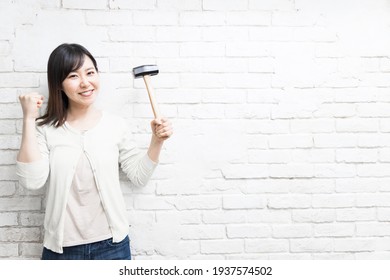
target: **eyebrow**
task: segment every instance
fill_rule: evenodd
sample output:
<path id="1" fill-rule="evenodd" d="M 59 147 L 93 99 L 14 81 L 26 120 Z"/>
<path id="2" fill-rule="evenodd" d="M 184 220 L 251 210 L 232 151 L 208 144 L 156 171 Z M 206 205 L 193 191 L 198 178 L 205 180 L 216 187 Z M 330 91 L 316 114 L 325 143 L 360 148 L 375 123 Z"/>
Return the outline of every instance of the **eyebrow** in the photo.
<path id="1" fill-rule="evenodd" d="M 88 71 L 92 69 L 93 69 L 94 71 L 95 67 L 90 67 L 84 70 Z"/>

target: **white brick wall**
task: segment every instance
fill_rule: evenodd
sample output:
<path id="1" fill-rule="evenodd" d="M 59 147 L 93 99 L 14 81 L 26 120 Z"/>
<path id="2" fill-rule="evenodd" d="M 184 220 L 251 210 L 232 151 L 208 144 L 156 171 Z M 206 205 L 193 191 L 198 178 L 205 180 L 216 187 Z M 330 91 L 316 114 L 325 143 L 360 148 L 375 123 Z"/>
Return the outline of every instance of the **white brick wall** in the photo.
<path id="1" fill-rule="evenodd" d="M 33 90 L 47 95 L 46 66 L 49 53 L 62 42 L 75 42 L 85 45 L 98 59 L 104 84 L 99 103 L 101 107 L 120 114 L 130 120 L 129 127 L 140 147 L 145 148 L 148 143 L 151 111 L 142 80 L 133 80 L 130 69 L 141 64 L 155 63 L 160 66 L 160 74 L 153 78 L 162 112 L 173 120 L 175 136 L 167 142 L 159 166 L 150 183 L 143 189 L 131 188 L 122 174 L 122 185 L 128 210 L 133 256 L 139 259 L 389 259 L 390 253 L 390 9 L 387 0 L 358 1 L 336 0 L 234 0 L 97 0 L 16 0 L 0 2 L 0 259 L 36 259 L 40 257 L 43 237 L 44 190 L 28 191 L 18 187 L 15 174 L 15 161 L 20 139 L 22 114 L 17 98 L 19 94 Z"/>

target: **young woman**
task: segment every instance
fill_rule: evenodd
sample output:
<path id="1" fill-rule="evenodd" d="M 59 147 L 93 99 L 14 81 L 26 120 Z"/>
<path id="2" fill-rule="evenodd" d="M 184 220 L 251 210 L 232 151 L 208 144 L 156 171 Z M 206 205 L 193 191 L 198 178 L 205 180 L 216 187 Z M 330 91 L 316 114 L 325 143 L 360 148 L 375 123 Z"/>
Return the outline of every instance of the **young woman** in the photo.
<path id="1" fill-rule="evenodd" d="M 20 185 L 29 189 L 37 189 L 42 187 L 49 177 L 46 211 L 44 224 L 45 232 L 42 259 L 131 259 L 128 234 L 129 227 L 126 213 L 126 209 L 119 182 L 119 165 L 133 183 L 141 186 L 145 185 L 156 167 L 163 142 L 172 135 L 171 123 L 164 118 L 151 121 L 152 135 L 148 153 L 139 152 L 134 145 L 131 134 L 128 130 L 125 121 L 121 118 L 99 110 L 93 105 L 100 88 L 98 69 L 95 59 L 83 46 L 76 44 L 62 44 L 53 51 L 49 58 L 47 71 L 49 91 L 49 97 L 46 112 L 41 118 L 37 116 L 43 101 L 43 96 L 37 93 L 29 93 L 19 97 L 23 112 L 23 131 L 21 145 L 17 160 L 17 173 Z"/>

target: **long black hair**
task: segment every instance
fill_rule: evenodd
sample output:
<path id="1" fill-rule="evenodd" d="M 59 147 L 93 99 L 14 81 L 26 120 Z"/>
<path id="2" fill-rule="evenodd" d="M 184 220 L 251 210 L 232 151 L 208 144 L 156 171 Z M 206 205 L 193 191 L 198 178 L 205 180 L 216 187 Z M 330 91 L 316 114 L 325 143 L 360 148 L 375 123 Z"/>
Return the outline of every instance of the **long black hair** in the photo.
<path id="1" fill-rule="evenodd" d="M 57 47 L 51 54 L 48 61 L 47 72 L 49 95 L 48 103 L 45 114 L 38 119 L 38 125 L 43 125 L 47 124 L 59 127 L 63 125 L 66 120 L 67 114 L 67 110 L 69 106 L 69 100 L 62 88 L 62 83 L 71 71 L 72 72 L 80 68 L 83 64 L 86 56 L 90 58 L 97 72 L 98 72 L 97 64 L 95 59 L 89 51 L 84 47 L 78 44 L 68 44 L 64 43 Z"/>

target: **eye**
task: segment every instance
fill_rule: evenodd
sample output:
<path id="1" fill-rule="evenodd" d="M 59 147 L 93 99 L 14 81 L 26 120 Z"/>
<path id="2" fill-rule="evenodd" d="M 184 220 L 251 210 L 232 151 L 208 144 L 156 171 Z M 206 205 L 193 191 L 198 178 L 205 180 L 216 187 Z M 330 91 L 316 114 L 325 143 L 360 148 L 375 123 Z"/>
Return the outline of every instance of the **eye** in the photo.
<path id="1" fill-rule="evenodd" d="M 94 72 L 96 71 L 92 70 L 86 73 L 89 75 L 94 75 L 96 73 Z"/>
<path id="2" fill-rule="evenodd" d="M 69 73 L 68 78 L 72 79 L 77 78 L 77 75 L 75 74 L 70 74 Z"/>

